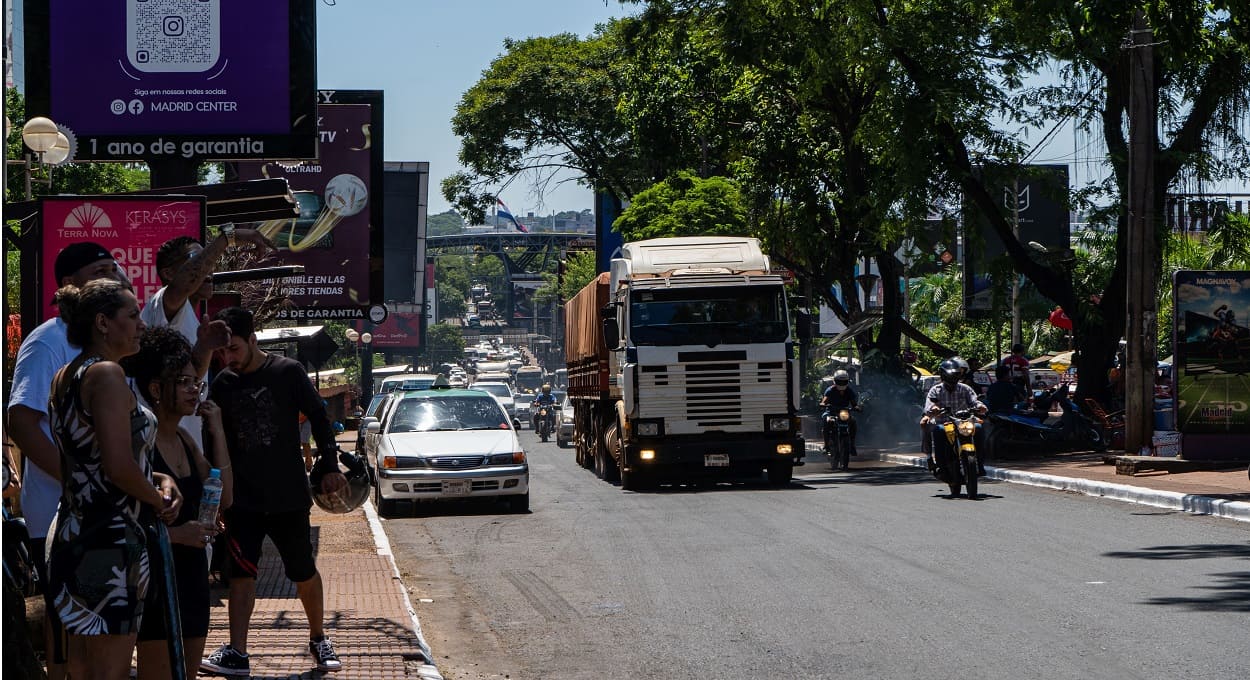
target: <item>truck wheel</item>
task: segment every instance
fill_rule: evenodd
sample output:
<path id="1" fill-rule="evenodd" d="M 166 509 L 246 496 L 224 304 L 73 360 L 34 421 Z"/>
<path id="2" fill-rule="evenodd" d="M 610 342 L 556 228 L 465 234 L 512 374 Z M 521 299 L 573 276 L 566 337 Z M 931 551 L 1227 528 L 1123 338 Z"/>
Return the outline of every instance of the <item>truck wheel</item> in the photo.
<path id="1" fill-rule="evenodd" d="M 606 447 L 600 447 L 596 453 L 594 461 L 596 475 L 608 482 L 615 482 L 619 480 L 619 470 L 616 462 L 606 450 Z"/>
<path id="2" fill-rule="evenodd" d="M 778 487 L 788 486 L 791 482 L 793 477 L 793 467 L 791 463 L 788 461 L 771 463 L 767 467 L 767 474 L 768 482 L 771 486 Z"/>

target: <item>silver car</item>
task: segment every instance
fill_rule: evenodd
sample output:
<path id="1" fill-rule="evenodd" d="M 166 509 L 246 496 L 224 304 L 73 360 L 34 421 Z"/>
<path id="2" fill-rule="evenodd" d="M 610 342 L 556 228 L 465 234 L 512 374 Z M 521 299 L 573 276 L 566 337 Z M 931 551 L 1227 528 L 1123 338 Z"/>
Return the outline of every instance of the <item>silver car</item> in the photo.
<path id="1" fill-rule="evenodd" d="M 445 388 L 398 393 L 382 422 L 369 425 L 370 432 L 377 434 L 374 461 L 377 474 L 375 500 L 380 515 L 394 514 L 397 502 L 478 497 L 503 497 L 514 512 L 529 512 L 529 466 L 512 420 L 495 397 L 482 391 Z"/>
<path id="2" fill-rule="evenodd" d="M 557 444 L 561 449 L 571 445 L 574 431 L 574 409 L 570 398 L 565 394 L 562 401 L 559 415 L 556 440 Z"/>

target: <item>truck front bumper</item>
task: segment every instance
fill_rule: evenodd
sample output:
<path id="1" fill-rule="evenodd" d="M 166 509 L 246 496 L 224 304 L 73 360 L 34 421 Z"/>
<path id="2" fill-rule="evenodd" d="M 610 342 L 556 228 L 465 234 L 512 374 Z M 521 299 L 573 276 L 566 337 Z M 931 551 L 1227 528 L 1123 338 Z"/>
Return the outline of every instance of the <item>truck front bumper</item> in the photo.
<path id="1" fill-rule="evenodd" d="M 762 469 L 778 463 L 788 463 L 795 466 L 803 465 L 805 441 L 800 437 L 704 435 L 695 437 L 677 437 L 639 438 L 625 447 L 626 463 L 631 470 L 652 471 L 658 474 L 679 474 L 687 476 L 735 476 L 758 473 Z"/>

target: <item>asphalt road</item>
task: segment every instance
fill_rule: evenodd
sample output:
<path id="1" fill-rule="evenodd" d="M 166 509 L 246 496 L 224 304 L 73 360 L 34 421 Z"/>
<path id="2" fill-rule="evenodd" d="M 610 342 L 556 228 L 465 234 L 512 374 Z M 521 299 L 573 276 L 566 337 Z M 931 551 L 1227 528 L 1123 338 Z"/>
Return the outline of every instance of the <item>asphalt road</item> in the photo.
<path id="1" fill-rule="evenodd" d="M 499 503 L 422 505 L 415 515 L 383 523 L 438 666 L 448 680 L 614 678 L 1245 678 L 1250 660 L 1250 525 L 1002 483 L 984 483 L 982 500 L 947 499 L 945 487 L 922 471 L 875 462 L 854 463 L 848 473 L 832 473 L 822 459 L 811 458 L 788 489 L 771 489 L 761 483 L 724 484 L 702 489 L 669 488 L 647 493 L 625 493 L 576 465 L 571 450 L 542 443 L 529 431 L 521 435 L 532 464 L 532 513 L 513 516 Z"/>

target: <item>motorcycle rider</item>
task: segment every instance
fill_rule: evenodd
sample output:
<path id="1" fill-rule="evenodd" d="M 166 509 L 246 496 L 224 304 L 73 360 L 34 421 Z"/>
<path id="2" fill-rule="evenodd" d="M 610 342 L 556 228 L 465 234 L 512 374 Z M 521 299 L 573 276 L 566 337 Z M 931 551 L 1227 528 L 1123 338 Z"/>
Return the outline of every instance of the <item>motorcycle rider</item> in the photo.
<path id="1" fill-rule="evenodd" d="M 858 409 L 858 395 L 850 385 L 850 375 L 845 369 L 838 369 L 833 376 L 834 383 L 828 387 L 823 394 L 819 404 L 823 409 L 823 414 L 835 413 L 844 408 L 851 412 Z M 857 456 L 856 439 L 857 423 L 852 413 L 849 423 L 849 433 L 851 441 L 850 456 Z M 827 420 L 822 419 L 826 423 L 825 427 L 828 427 Z"/>
<path id="2" fill-rule="evenodd" d="M 531 412 L 536 415 L 540 406 L 545 405 L 552 407 L 548 410 L 549 432 L 554 431 L 554 416 L 556 403 L 556 399 L 552 393 L 552 388 L 550 384 L 543 384 L 540 393 L 533 399 Z M 535 428 L 537 431 L 537 422 Z"/>
<path id="3" fill-rule="evenodd" d="M 967 362 L 958 357 L 952 357 L 942 362 L 939 367 L 941 381 L 930 389 L 926 397 L 926 415 L 920 420 L 925 442 L 929 442 L 928 453 L 931 468 L 939 478 L 943 478 L 945 464 L 953 459 L 953 449 L 945 437 L 936 435 L 940 430 L 937 420 L 943 408 L 947 409 L 952 413 L 963 410 L 970 410 L 983 416 L 987 410 L 971 387 L 961 381 L 965 373 Z M 982 450 L 982 433 L 979 427 L 973 439 L 978 451 Z M 984 474 L 983 464 L 978 456 L 979 475 Z"/>

